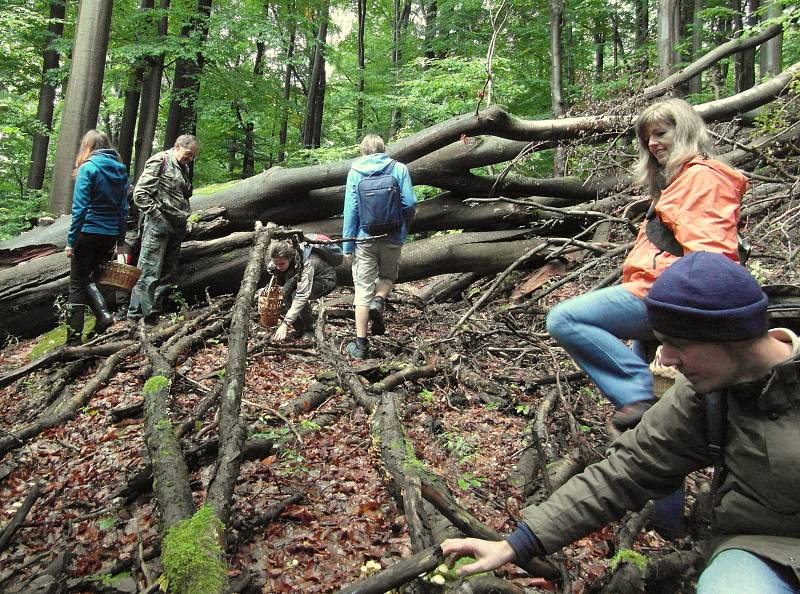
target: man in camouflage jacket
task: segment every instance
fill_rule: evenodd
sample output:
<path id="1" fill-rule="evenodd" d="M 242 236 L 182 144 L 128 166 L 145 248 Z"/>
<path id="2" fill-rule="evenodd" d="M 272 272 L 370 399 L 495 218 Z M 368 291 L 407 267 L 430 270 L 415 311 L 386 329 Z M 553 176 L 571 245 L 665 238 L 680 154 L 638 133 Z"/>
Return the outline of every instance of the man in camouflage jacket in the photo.
<path id="1" fill-rule="evenodd" d="M 198 155 L 201 145 L 195 136 L 186 134 L 178 137 L 173 148 L 155 154 L 148 159 L 134 190 L 133 199 L 143 216 L 141 235 L 141 248 L 137 265 L 142 274 L 132 292 L 127 317 L 135 320 L 143 317 L 149 323 L 154 323 L 163 311 L 165 297 L 174 281 L 181 244 L 186 234 L 187 220 L 191 212 L 189 200 L 192 194 L 189 165 Z"/>

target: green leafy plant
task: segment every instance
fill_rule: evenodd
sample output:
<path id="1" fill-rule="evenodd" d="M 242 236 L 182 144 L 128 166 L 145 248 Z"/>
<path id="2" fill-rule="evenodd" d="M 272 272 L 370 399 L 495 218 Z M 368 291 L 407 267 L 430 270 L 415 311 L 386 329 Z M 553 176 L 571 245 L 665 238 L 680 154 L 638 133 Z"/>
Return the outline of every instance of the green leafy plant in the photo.
<path id="1" fill-rule="evenodd" d="M 426 389 L 422 389 L 418 394 L 419 398 L 426 403 L 432 403 L 434 399 L 434 392 L 430 391 Z"/>
<path id="2" fill-rule="evenodd" d="M 479 488 L 483 483 L 486 479 L 482 477 L 477 477 L 470 473 L 464 473 L 457 481 L 459 488 L 465 491 L 474 488 Z"/>

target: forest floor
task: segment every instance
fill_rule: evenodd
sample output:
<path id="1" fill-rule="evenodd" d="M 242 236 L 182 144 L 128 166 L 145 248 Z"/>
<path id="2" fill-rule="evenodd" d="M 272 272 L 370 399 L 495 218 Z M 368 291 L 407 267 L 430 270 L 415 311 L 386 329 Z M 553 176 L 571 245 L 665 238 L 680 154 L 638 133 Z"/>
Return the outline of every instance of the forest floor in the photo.
<path id="1" fill-rule="evenodd" d="M 343 347 L 353 334 L 352 308 L 346 305 L 350 290 L 338 290 L 325 300 L 331 305 L 324 331 L 348 363 L 369 382 L 387 375 L 397 362 L 420 364 L 446 361 L 461 370 L 454 374 L 410 381 L 395 389 L 401 399 L 400 419 L 418 460 L 443 480 L 461 504 L 486 525 L 503 534 L 514 529 L 521 508 L 544 497 L 539 468 L 526 477 L 520 466 L 530 450 L 530 427 L 546 399 L 555 397 L 557 405 L 546 418 L 548 464 L 578 448 L 600 458 L 610 438 L 605 427 L 613 408 L 585 378 L 567 379 L 577 369 L 546 334 L 543 312 L 554 303 L 589 289 L 622 262 L 617 258 L 531 303 L 525 295 L 547 286 L 549 272 L 513 272 L 494 293 L 491 300 L 458 329 L 457 322 L 495 279 L 481 279 L 453 301 L 423 306 L 417 296 L 424 284 L 398 286 L 387 309 L 387 336 L 372 338 L 375 358 L 364 364 L 347 359 Z M 331 372 L 313 340 L 270 343 L 270 331 L 260 327 L 253 315 L 250 344 L 260 346 L 249 358 L 242 407 L 254 437 L 272 440 L 274 447 L 269 454 L 243 463 L 236 488 L 228 548 L 231 578 L 249 574 L 249 592 L 333 592 L 373 571 L 365 565 L 371 559 L 386 568 L 412 552 L 404 514 L 393 494 L 370 428 L 370 417 L 352 401 L 346 387 L 337 387 L 321 406 L 290 418 L 275 412 Z M 113 495 L 146 459 L 141 416 L 113 421 L 111 411 L 141 400 L 146 359 L 141 354 L 127 360 L 71 421 L 43 432 L 0 460 L 0 522 L 6 526 L 36 483 L 43 492 L 0 557 L 0 591 L 11 592 L 23 586 L 62 551 L 74 554 L 68 569 L 68 590 L 74 592 L 145 592 L 162 572 L 157 552 L 160 543 L 152 493 L 148 489 L 127 500 Z M 529 576 L 510 564 L 499 572 L 525 591 L 595 592 L 607 579 L 621 524 L 615 524 L 574 543 L 560 558 L 570 579 L 567 587 Z M 192 408 L 220 381 L 227 357 L 226 339 L 222 336 L 187 354 L 176 366 L 180 379 L 173 385 L 171 411 L 176 422 L 190 416 Z M 0 390 L 0 434 L 16 429 L 39 415 L 57 367 L 33 373 Z M 771 282 L 797 282 L 797 266 L 773 256 L 789 249 L 761 234 L 751 266 Z M 653 531 L 641 531 L 633 547 L 648 557 L 691 547 L 688 541 L 666 542 Z M 0 354 L 0 369 L 7 371 L 25 364 L 40 340 L 26 340 L 7 346 Z M 208 440 L 216 431 L 213 409 L 184 440 L 185 449 Z M 211 468 L 205 465 L 191 474 L 196 504 L 203 502 Z M 294 494 L 298 496 L 271 521 L 253 528 L 248 523 Z M 94 362 L 68 388 L 75 391 L 92 378 L 101 362 Z M 684 587 L 672 582 L 666 592 L 691 591 L 691 575 Z M 110 330 L 123 336 L 132 331 L 123 321 Z M 690 481 L 690 505 L 697 481 L 707 478 L 701 472 Z M 557 373 L 558 382 L 538 382 Z M 611 240 L 631 241 L 628 235 Z"/>

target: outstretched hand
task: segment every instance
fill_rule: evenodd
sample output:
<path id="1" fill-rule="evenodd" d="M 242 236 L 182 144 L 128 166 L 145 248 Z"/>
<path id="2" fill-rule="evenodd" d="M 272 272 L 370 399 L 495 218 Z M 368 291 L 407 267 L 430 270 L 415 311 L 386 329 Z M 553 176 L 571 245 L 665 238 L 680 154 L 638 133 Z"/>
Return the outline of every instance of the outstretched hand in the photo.
<path id="1" fill-rule="evenodd" d="M 282 341 L 286 339 L 289 327 L 288 324 L 280 323 L 276 331 L 273 336 L 274 341 L 278 342 Z"/>
<path id="2" fill-rule="evenodd" d="M 474 557 L 477 561 L 459 567 L 456 572 L 459 577 L 470 574 L 493 570 L 513 560 L 516 556 L 514 550 L 505 540 L 497 541 L 491 541 L 473 538 L 465 538 L 463 539 L 446 539 L 441 545 L 445 558 L 455 553 L 457 557 L 469 556 Z"/>

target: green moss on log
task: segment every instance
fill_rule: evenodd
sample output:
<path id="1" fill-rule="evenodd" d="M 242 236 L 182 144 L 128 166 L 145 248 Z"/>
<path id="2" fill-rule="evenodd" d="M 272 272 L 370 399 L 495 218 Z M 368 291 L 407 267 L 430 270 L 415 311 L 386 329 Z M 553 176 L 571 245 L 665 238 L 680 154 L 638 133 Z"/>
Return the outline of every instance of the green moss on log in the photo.
<path id="1" fill-rule="evenodd" d="M 147 380 L 143 388 L 143 395 L 146 396 L 161 391 L 170 385 L 170 379 L 161 375 L 155 375 Z"/>
<path id="2" fill-rule="evenodd" d="M 164 572 L 159 581 L 163 590 L 170 593 L 191 594 L 208 594 L 222 591 L 226 581 L 227 569 L 223 559 L 223 552 L 217 539 L 223 532 L 223 525 L 210 506 L 203 506 L 190 518 L 176 524 L 168 529 L 163 542 L 162 557 Z"/>
<path id="3" fill-rule="evenodd" d="M 631 549 L 620 549 L 612 559 L 610 565 L 612 570 L 616 570 L 620 563 L 625 563 L 632 564 L 641 570 L 645 569 L 647 565 L 647 557 Z"/>

